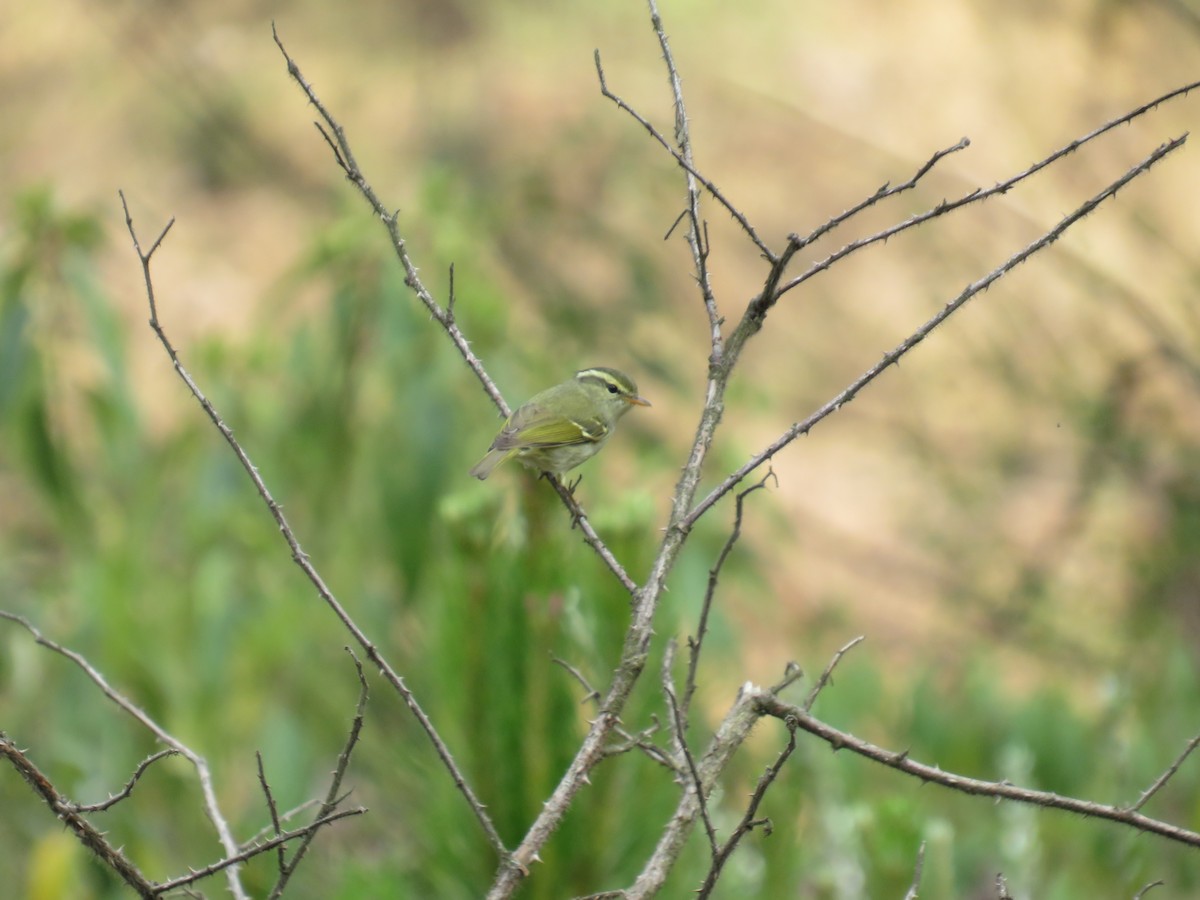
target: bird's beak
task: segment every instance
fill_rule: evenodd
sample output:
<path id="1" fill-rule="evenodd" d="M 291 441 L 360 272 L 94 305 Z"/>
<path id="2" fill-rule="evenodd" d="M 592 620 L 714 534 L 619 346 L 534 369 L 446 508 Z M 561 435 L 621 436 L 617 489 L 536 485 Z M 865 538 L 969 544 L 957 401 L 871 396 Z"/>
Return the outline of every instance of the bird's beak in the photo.
<path id="1" fill-rule="evenodd" d="M 634 405 L 649 407 L 653 404 L 639 396 L 634 395 L 625 398 L 629 404 Z"/>

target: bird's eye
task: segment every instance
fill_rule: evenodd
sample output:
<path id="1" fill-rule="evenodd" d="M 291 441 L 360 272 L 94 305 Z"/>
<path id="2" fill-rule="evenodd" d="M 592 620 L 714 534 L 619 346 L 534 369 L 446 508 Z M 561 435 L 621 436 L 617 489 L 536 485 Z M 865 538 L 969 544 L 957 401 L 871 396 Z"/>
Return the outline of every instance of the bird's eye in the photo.
<path id="1" fill-rule="evenodd" d="M 607 385 L 607 389 L 610 394 L 619 394 L 619 388 L 615 385 L 611 383 Z"/>

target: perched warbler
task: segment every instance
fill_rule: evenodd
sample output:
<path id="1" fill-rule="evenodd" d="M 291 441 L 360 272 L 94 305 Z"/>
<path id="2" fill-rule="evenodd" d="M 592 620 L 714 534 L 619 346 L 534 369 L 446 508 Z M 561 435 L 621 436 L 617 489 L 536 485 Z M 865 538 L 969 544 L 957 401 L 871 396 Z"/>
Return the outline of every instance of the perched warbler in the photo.
<path id="1" fill-rule="evenodd" d="M 589 459 L 603 447 L 620 419 L 633 405 L 650 406 L 649 402 L 638 395 L 636 383 L 628 376 L 612 368 L 594 367 L 581 370 L 571 379 L 538 393 L 511 414 L 493 441 L 486 455 L 470 470 L 470 474 L 483 481 L 499 463 L 513 457 L 530 468 L 559 476 Z"/>

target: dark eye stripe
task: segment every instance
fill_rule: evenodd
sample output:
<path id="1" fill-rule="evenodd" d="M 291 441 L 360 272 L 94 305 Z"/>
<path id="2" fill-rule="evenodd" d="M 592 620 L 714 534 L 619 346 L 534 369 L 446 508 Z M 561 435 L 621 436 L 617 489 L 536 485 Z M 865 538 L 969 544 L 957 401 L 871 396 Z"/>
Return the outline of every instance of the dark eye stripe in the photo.
<path id="1" fill-rule="evenodd" d="M 611 394 L 637 394 L 637 388 L 631 383 L 627 383 L 610 370 L 603 368 L 595 368 L 578 371 L 575 377 L 580 381 L 595 384 L 604 388 Z"/>

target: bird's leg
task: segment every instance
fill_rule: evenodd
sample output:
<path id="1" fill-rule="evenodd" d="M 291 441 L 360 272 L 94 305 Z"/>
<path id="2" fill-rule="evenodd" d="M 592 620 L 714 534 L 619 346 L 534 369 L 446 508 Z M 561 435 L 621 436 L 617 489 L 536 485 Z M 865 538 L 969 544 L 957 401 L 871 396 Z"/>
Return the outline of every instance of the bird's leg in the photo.
<path id="1" fill-rule="evenodd" d="M 575 498 L 575 493 L 576 489 L 582 480 L 582 475 L 579 475 L 573 482 L 565 483 L 564 484 L 571 502 L 572 514 L 571 529 L 574 530 L 579 524 L 584 515 L 583 510 Z"/>

